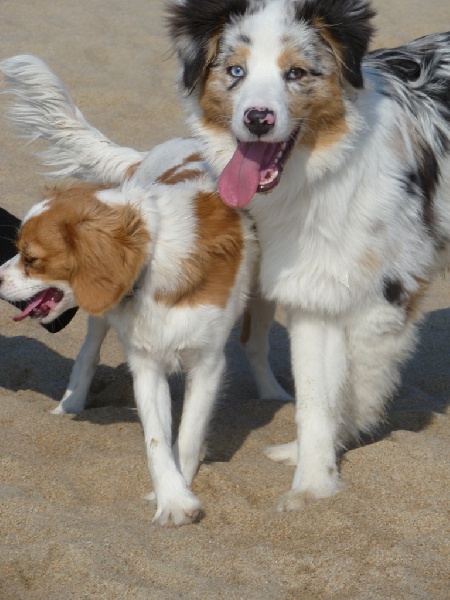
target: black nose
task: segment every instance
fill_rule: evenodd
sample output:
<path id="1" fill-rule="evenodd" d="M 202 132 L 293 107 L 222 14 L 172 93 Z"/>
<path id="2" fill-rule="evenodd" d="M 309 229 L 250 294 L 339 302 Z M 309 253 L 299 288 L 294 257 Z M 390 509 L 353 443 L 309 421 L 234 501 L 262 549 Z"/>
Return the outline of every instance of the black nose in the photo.
<path id="1" fill-rule="evenodd" d="M 255 134 L 259 137 L 268 133 L 275 126 L 275 115 L 274 111 L 264 108 L 258 108 L 254 107 L 247 110 L 244 115 L 244 123 L 251 133 Z"/>

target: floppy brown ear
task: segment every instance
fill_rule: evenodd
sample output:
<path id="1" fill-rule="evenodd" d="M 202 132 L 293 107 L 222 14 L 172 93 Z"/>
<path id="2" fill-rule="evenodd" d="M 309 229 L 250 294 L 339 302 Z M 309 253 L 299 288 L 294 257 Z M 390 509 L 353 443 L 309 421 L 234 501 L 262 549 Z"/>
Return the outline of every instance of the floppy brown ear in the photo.
<path id="1" fill-rule="evenodd" d="M 109 206 L 99 201 L 92 201 L 84 209 L 76 223 L 65 223 L 67 241 L 71 249 L 73 265 L 70 283 L 79 305 L 90 314 L 100 315 L 113 307 L 132 287 L 139 274 L 147 255 L 147 246 L 150 239 L 150 235 L 138 211 L 130 205 Z"/>

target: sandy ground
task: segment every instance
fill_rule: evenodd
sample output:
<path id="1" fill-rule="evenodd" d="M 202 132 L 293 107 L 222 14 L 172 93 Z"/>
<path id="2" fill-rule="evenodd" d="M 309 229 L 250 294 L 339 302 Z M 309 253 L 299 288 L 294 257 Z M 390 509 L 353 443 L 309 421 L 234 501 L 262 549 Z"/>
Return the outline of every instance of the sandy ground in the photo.
<path id="1" fill-rule="evenodd" d="M 274 509 L 277 500 L 290 484 L 293 468 L 273 464 L 260 453 L 263 446 L 290 440 L 294 434 L 294 406 L 258 401 L 235 334 L 230 343 L 228 379 L 212 426 L 208 456 L 195 479 L 194 490 L 203 500 L 207 518 L 195 526 L 164 530 L 152 526 L 153 507 L 141 498 L 150 489 L 141 428 L 134 409 L 130 378 L 114 335 L 108 338 L 91 392 L 92 406 L 80 416 L 55 417 L 49 413 L 61 396 L 85 330 L 85 318 L 80 312 L 63 333 L 51 335 L 34 323 L 12 324 L 13 308 L 0 302 L 0 458 L 0 596 L 3 600 L 228 598 L 285 599 L 442 599 L 450 597 L 448 540 L 449 424 L 445 411 L 450 395 L 449 281 L 441 278 L 432 288 L 427 302 L 420 347 L 405 369 L 403 384 L 393 404 L 384 436 L 346 453 L 342 463 L 342 476 L 347 488 L 336 497 L 309 505 L 302 513 L 278 514 Z M 175 67 L 164 32 L 160 0 L 69 0 L 24 2 L 2 0 L 0 10 L 0 59 L 19 53 L 34 53 L 45 59 L 62 78 L 90 122 L 117 142 L 144 150 L 168 138 L 187 133 L 174 88 Z M 374 45 L 394 45 L 430 32 L 450 29 L 450 6 L 448 0 L 413 1 L 377 0 L 379 32 Z M 43 183 L 29 151 L 1 121 L 0 204 L 22 217 L 38 197 Z M 283 327 L 276 323 L 272 334 L 272 358 L 278 378 L 292 390 L 287 339 Z M 173 380 L 175 414 L 179 414 L 181 381 Z"/>

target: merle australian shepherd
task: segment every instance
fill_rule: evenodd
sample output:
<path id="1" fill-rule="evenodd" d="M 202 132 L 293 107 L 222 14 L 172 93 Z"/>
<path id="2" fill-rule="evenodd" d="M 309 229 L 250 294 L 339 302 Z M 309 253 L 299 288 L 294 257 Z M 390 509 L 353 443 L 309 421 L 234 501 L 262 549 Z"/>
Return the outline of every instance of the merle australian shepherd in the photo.
<path id="1" fill-rule="evenodd" d="M 205 141 L 207 157 L 219 177 L 219 192 L 225 204 L 249 211 L 256 224 L 262 252 L 260 283 L 263 294 L 283 306 L 288 316 L 296 394 L 297 441 L 265 451 L 271 459 L 297 465 L 291 489 L 280 501 L 279 510 L 297 509 L 305 499 L 332 496 L 340 487 L 336 453 L 352 438 L 375 427 L 382 417 L 386 401 L 399 382 L 399 367 L 413 349 L 420 300 L 435 270 L 448 266 L 450 229 L 450 33 L 430 35 L 395 49 L 368 52 L 374 13 L 368 0 L 181 0 L 169 6 L 168 23 L 181 66 L 180 80 L 194 133 Z"/>

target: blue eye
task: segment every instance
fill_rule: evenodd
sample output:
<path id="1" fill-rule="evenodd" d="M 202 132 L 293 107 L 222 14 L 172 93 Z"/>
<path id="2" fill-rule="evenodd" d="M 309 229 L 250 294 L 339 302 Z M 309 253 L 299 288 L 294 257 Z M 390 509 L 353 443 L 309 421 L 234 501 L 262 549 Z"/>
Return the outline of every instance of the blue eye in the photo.
<path id="1" fill-rule="evenodd" d="M 245 72 L 243 68 L 238 65 L 234 65 L 229 67 L 228 66 L 227 73 L 230 75 L 235 78 L 241 78 L 245 76 Z"/>
<path id="2" fill-rule="evenodd" d="M 291 81 L 297 81 L 301 79 L 306 73 L 305 69 L 299 68 L 291 68 L 286 74 L 286 80 Z"/>

